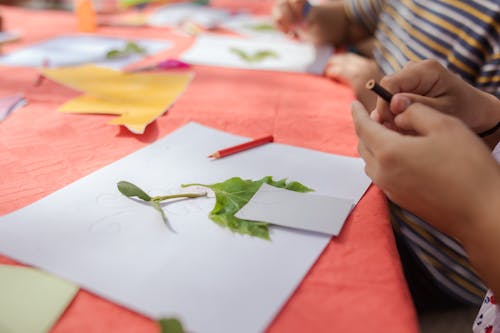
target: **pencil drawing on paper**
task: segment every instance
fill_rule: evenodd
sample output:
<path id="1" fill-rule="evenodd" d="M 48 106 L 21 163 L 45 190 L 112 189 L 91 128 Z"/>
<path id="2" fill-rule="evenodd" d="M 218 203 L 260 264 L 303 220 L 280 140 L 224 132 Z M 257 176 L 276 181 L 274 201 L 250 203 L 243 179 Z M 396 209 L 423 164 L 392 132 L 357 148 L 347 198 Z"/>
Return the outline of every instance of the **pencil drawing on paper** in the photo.
<path id="1" fill-rule="evenodd" d="M 122 228 L 121 223 L 117 221 L 116 217 L 126 214 L 126 212 L 121 212 L 113 214 L 104 217 L 90 224 L 88 228 L 90 232 L 98 234 L 105 234 L 109 235 L 114 234 L 119 234 Z"/>

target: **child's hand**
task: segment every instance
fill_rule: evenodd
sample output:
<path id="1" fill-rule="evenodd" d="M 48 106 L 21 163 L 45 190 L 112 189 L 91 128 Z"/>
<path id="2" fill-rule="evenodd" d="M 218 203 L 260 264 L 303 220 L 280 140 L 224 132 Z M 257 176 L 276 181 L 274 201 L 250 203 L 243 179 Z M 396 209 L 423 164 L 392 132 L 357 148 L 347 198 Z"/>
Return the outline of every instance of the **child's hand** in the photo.
<path id="1" fill-rule="evenodd" d="M 272 15 L 275 22 L 278 28 L 283 32 L 287 34 L 291 34 L 295 32 L 295 27 L 300 24 L 303 20 L 302 15 L 302 9 L 307 1 L 304 0 L 276 0 L 273 7 L 272 11 Z"/>
<path id="2" fill-rule="evenodd" d="M 393 123 L 394 116 L 403 112 L 410 103 L 421 103 L 431 107 L 441 112 L 449 114 L 460 119 L 476 133 L 490 129 L 500 121 L 500 103 L 497 98 L 470 86 L 458 76 L 450 72 L 434 60 L 427 60 L 420 62 L 410 62 L 399 72 L 381 79 L 381 85 L 394 94 L 390 107 L 385 101 L 378 99 L 376 109 L 371 117 L 383 124 L 389 125 Z"/>
<path id="3" fill-rule="evenodd" d="M 349 23 L 344 9 L 344 5 L 342 1 L 328 2 L 324 4 L 313 6 L 305 18 L 302 13 L 306 0 L 276 0 L 272 11 L 272 15 L 278 28 L 282 31 L 295 37 L 312 43 L 317 45 L 330 43 L 336 45 L 342 44 L 348 41 L 352 34 L 358 39 L 365 35 L 364 31 L 360 32 L 360 28 Z"/>
<path id="4" fill-rule="evenodd" d="M 330 58 L 325 70 L 325 75 L 333 80 L 345 83 L 351 86 L 355 93 L 357 98 L 367 109 L 371 110 L 375 107 L 376 99 L 376 95 L 366 89 L 366 82 L 371 79 L 380 79 L 383 75 L 375 61 L 371 59 L 352 53 L 344 53 L 342 54 L 336 54 Z"/>
<path id="5" fill-rule="evenodd" d="M 375 184 L 381 188 L 390 199 L 432 224 L 444 232 L 462 240 L 468 236 L 469 231 L 474 231 L 484 214 L 493 207 L 497 207 L 500 199 L 500 168 L 480 139 L 475 135 L 459 120 L 439 112 L 421 104 L 413 104 L 393 119 L 399 128 L 413 131 L 417 136 L 407 136 L 388 129 L 372 120 L 360 103 L 355 102 L 352 107 L 353 119 L 359 140 L 358 151 L 366 163 L 365 171 Z"/>

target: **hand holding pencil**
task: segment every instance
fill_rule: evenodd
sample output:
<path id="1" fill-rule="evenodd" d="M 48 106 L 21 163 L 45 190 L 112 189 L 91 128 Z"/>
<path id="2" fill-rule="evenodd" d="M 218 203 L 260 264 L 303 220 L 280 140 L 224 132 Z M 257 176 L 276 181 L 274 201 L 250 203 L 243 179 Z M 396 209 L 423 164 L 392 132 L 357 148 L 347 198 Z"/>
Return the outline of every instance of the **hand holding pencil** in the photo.
<path id="1" fill-rule="evenodd" d="M 441 112 L 461 119 L 467 126 L 481 137 L 488 138 L 487 143 L 492 145 L 500 140 L 500 111 L 498 99 L 494 96 L 472 87 L 465 81 L 448 70 L 435 60 L 427 60 L 406 65 L 400 72 L 385 77 L 381 80 L 380 85 L 371 80 L 367 84 L 367 88 L 371 89 L 381 97 L 377 103 L 377 107 L 372 113 L 371 117 L 380 123 L 390 125 L 394 124 L 394 117 L 404 112 L 410 104 L 418 103 L 428 106 Z"/>

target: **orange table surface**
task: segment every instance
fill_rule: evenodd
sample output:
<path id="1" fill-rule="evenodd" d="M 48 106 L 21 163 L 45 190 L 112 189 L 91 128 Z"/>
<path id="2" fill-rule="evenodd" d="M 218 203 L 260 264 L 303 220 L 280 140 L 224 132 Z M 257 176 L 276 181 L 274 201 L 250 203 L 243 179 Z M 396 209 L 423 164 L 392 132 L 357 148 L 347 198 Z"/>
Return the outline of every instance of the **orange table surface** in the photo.
<path id="1" fill-rule="evenodd" d="M 46 80 L 39 88 L 32 85 L 37 75 L 36 69 L 0 67 L 0 97 L 22 91 L 29 101 L 28 105 L 12 114 L 0 124 L 0 215 L 5 214 L 25 206 L 155 141 L 188 122 L 193 121 L 235 134 L 253 137 L 273 134 L 276 142 L 348 156 L 357 156 L 356 139 L 350 114 L 350 104 L 354 97 L 350 89 L 322 77 L 303 74 L 257 71 L 194 66 L 195 78 L 187 90 L 169 111 L 148 127 L 144 135 L 135 135 L 122 128 L 106 124 L 110 117 L 103 115 L 79 115 L 58 113 L 55 108 L 78 93 Z M 418 332 L 416 316 L 402 272 L 390 225 L 384 195 L 372 186 L 349 217 L 339 237 L 333 238 L 295 292 L 268 328 L 269 333 L 319 332 Z M 158 328 L 153 321 L 82 289 L 50 332 L 112 332 L 157 332 Z M 69 13 L 48 11 L 33 11 L 0 6 L 6 29 L 22 31 L 22 41 L 3 47 L 7 51 L 54 36 L 76 32 L 75 17 Z M 177 55 L 192 43 L 192 39 L 167 29 L 102 27 L 97 33 L 113 36 L 163 38 L 175 41 L 175 47 L 161 54 L 157 58 Z M 246 5 L 261 11 L 269 9 L 269 4 L 261 0 L 215 1 L 217 5 Z M 0 254 L 0 263 L 18 264 L 12 260 Z"/>

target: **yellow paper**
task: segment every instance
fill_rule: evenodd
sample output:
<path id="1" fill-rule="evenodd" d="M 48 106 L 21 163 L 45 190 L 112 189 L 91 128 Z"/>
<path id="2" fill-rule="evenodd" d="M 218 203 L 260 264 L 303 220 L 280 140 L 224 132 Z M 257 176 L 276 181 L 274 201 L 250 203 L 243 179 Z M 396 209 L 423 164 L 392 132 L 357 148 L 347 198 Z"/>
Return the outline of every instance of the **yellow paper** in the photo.
<path id="1" fill-rule="evenodd" d="M 121 116 L 114 119 L 109 123 L 123 125 L 133 132 L 139 134 L 143 133 L 147 125 L 163 114 L 183 92 L 193 77 L 193 73 L 126 73 L 93 65 L 84 65 L 84 66 L 49 69 L 43 69 L 43 75 L 68 87 L 86 93 L 60 106 L 59 111 L 67 113 L 83 113 L 114 114 Z"/>
<path id="2" fill-rule="evenodd" d="M 0 332 L 5 333 L 40 333 L 49 331 L 52 326 L 71 301 L 78 290 L 78 287 L 61 279 L 31 268 L 16 266 L 4 265 L 0 265 Z"/>

